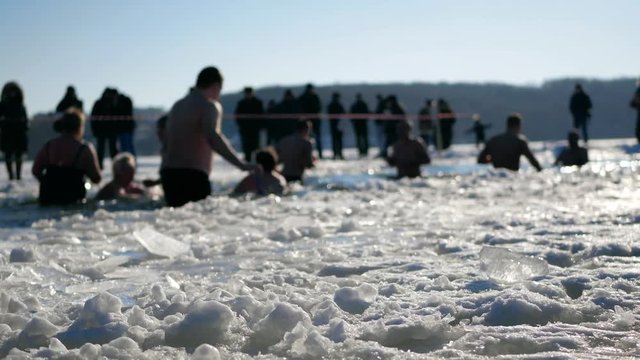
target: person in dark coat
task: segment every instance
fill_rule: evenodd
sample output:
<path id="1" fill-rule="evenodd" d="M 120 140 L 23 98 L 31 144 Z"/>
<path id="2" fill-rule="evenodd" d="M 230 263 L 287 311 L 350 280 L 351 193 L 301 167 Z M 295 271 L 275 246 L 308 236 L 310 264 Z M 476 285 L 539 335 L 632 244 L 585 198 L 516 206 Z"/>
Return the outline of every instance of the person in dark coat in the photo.
<path id="1" fill-rule="evenodd" d="M 439 126 L 441 143 L 438 145 L 439 149 L 443 150 L 447 149 L 451 146 L 453 138 L 453 127 L 456 121 L 453 111 L 448 103 L 443 99 L 438 99 L 437 105 L 439 118 Z"/>
<path id="2" fill-rule="evenodd" d="M 93 135 L 96 139 L 97 143 L 97 151 L 100 168 L 103 169 L 103 161 L 105 154 L 105 146 L 108 143 L 111 158 L 114 158 L 118 152 L 117 139 L 119 130 L 118 127 L 118 120 L 114 120 L 113 116 L 118 114 L 117 104 L 118 98 L 118 92 L 114 89 L 106 88 L 103 93 L 101 98 L 95 102 L 92 109 L 90 126 Z"/>
<path id="3" fill-rule="evenodd" d="M 134 115 L 134 106 L 131 98 L 121 93 L 117 95 L 116 114 L 119 118 L 117 122 L 118 126 L 117 127 L 118 138 L 120 146 L 119 151 L 126 152 L 132 154 L 135 158 L 136 154 L 134 143 L 134 134 L 136 126 Z"/>
<path id="4" fill-rule="evenodd" d="M 369 144 L 368 137 L 368 119 L 364 118 L 356 118 L 351 120 L 354 132 L 356 143 L 360 157 L 366 157 L 368 153 Z M 367 103 L 363 100 L 362 95 L 358 93 L 355 101 L 352 105 L 350 109 L 350 113 L 355 114 L 363 114 L 361 115 L 369 114 L 369 109 Z"/>
<path id="5" fill-rule="evenodd" d="M 345 114 L 346 112 L 343 106 L 340 101 L 340 93 L 332 93 L 332 99 L 327 108 L 327 113 L 329 114 L 330 130 L 331 135 L 332 139 L 333 157 L 334 160 L 339 159 L 345 159 L 342 152 L 343 148 L 343 132 L 340 127 L 341 118 L 336 116 L 332 117 L 331 115 L 336 115 Z"/>
<path id="6" fill-rule="evenodd" d="M 570 99 L 569 108 L 573 118 L 573 127 L 578 130 L 581 129 L 582 131 L 584 141 L 588 143 L 588 132 L 587 127 L 589 119 L 591 116 L 592 103 L 590 98 L 584 91 L 580 84 L 576 84 L 574 92 Z"/>
<path id="7" fill-rule="evenodd" d="M 573 131 L 568 133 L 567 139 L 569 146 L 563 150 L 556 159 L 554 165 L 557 166 L 559 165 L 564 166 L 581 166 L 585 164 L 589 161 L 587 149 L 579 146 L 579 136 L 577 132 Z"/>
<path id="8" fill-rule="evenodd" d="M 385 141 L 386 139 L 385 151 L 397 141 L 397 128 L 399 123 L 406 120 L 406 112 L 403 107 L 398 101 L 397 97 L 394 95 L 390 95 L 387 99 L 387 112 L 397 117 L 389 120 L 385 120 Z"/>
<path id="9" fill-rule="evenodd" d="M 307 84 L 305 90 L 302 95 L 298 98 L 300 110 L 302 113 L 311 114 L 315 114 L 306 119 L 312 122 L 314 136 L 318 153 L 318 156 L 321 160 L 323 156 L 322 152 L 323 148 L 322 139 L 322 130 L 320 113 L 322 110 L 321 102 L 319 97 L 315 91 L 313 84 Z"/>
<path id="10" fill-rule="evenodd" d="M 638 142 L 640 145 L 640 80 L 638 80 L 637 84 L 637 88 L 633 98 L 632 99 L 630 103 L 630 106 L 635 109 L 636 109 L 637 115 L 635 133 Z"/>
<path id="11" fill-rule="evenodd" d="M 246 87 L 243 91 L 243 98 L 238 102 L 235 110 L 236 120 L 244 154 L 245 161 L 252 161 L 253 153 L 259 148 L 260 132 L 262 121 L 260 116 L 264 114 L 263 101 L 256 97 L 252 87 Z M 256 115 L 259 117 L 247 117 L 247 115 Z"/>
<path id="12" fill-rule="evenodd" d="M 58 104 L 56 108 L 56 112 L 64 112 L 70 108 L 75 108 L 83 111 L 83 102 L 78 98 L 74 86 L 68 86 L 65 94 L 61 101 Z"/>
<path id="13" fill-rule="evenodd" d="M 21 87 L 15 82 L 8 82 L 3 87 L 0 99 L 0 149 L 4 153 L 6 166 L 10 180 L 21 180 L 22 160 L 23 154 L 27 151 L 28 139 L 27 133 L 29 127 L 27 113 L 24 103 L 24 96 Z"/>
<path id="14" fill-rule="evenodd" d="M 299 108 L 299 104 L 291 90 L 286 89 L 281 102 L 275 107 L 275 113 L 285 115 L 281 118 L 277 118 L 273 120 L 274 134 L 274 139 L 276 144 L 283 138 L 295 132 L 298 119 L 291 117 L 300 112 Z"/>
<path id="15" fill-rule="evenodd" d="M 492 164 L 494 168 L 505 168 L 514 171 L 518 171 L 520 164 L 520 158 L 523 154 L 527 158 L 533 167 L 539 172 L 543 169 L 529 148 L 526 138 L 521 135 L 522 119 L 519 114 L 512 114 L 508 116 L 506 123 L 507 128 L 505 133 L 493 137 L 486 143 L 484 148 L 480 153 L 477 159 L 478 163 L 487 164 Z"/>
<path id="16" fill-rule="evenodd" d="M 385 121 L 377 117 L 375 121 L 376 137 L 377 145 L 379 148 L 379 152 L 377 156 L 378 157 L 386 158 L 388 149 L 387 150 L 387 145 L 385 127 Z M 387 106 L 387 102 L 384 96 L 379 94 L 376 96 L 377 102 L 375 113 L 378 116 L 382 116 L 386 112 Z"/>

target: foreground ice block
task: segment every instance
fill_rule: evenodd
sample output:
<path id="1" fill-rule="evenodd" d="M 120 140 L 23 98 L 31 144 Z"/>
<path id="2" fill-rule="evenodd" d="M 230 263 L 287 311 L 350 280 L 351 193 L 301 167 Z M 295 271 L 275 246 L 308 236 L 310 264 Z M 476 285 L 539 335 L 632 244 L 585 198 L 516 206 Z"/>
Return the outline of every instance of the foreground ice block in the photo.
<path id="1" fill-rule="evenodd" d="M 507 282 L 515 282 L 528 279 L 535 276 L 544 275 L 548 273 L 548 264 L 544 260 L 515 253 L 510 250 L 505 248 L 484 246 L 480 252 L 481 268 L 490 277 L 496 280 Z"/>
<path id="2" fill-rule="evenodd" d="M 184 254 L 190 250 L 190 246 L 158 232 L 148 227 L 139 231 L 135 231 L 133 234 L 136 240 L 151 254 L 158 256 L 170 258 Z"/>

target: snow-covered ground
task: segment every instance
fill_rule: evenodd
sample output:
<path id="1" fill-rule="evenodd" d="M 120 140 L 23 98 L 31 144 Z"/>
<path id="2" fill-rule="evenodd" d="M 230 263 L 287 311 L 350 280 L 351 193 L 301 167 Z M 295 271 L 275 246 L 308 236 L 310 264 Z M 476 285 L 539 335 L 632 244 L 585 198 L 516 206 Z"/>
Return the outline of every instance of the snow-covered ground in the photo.
<path id="1" fill-rule="evenodd" d="M 590 152 L 593 162 L 582 168 L 549 169 L 557 143 L 535 143 L 536 154 L 547 169 L 537 174 L 527 167 L 517 174 L 475 165 L 476 148 L 461 145 L 435 158 L 422 179 L 394 181 L 388 179 L 394 172 L 377 159 L 326 161 L 309 173 L 307 185 L 284 197 L 235 198 L 224 195 L 243 175 L 218 160 L 211 178 L 217 195 L 178 209 L 162 208 L 159 200 L 113 203 L 91 203 L 81 209 L 41 209 L 36 205 L 37 185 L 25 167 L 23 182 L 9 184 L 0 172 L 0 357 L 91 358 L 258 358 L 345 359 L 517 357 L 595 359 L 640 356 L 640 156 L 630 140 L 593 141 Z M 140 160 L 138 179 L 157 177 L 158 158 Z"/>

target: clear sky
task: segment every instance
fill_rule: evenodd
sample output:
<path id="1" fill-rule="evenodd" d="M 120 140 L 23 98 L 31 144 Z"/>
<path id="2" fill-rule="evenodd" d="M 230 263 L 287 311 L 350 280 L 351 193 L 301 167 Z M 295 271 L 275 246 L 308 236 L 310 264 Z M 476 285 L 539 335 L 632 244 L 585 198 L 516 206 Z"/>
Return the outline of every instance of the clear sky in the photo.
<path id="1" fill-rule="evenodd" d="M 219 67 L 225 77 L 224 92 L 235 92 L 247 85 L 257 86 L 314 83 L 318 85 L 358 82 L 376 83 L 380 82 L 493 81 L 521 84 L 539 83 L 547 79 L 578 76 L 604 79 L 640 75 L 640 0 L 471 0 L 441 1 L 419 0 L 201 0 L 168 1 L 162 0 L 0 0 L 0 83 L 15 79 L 23 86 L 29 113 L 54 109 L 68 85 L 73 83 L 88 110 L 106 86 L 113 86 L 132 96 L 136 106 L 161 106 L 167 108 L 192 85 L 199 70 L 208 64 Z"/>

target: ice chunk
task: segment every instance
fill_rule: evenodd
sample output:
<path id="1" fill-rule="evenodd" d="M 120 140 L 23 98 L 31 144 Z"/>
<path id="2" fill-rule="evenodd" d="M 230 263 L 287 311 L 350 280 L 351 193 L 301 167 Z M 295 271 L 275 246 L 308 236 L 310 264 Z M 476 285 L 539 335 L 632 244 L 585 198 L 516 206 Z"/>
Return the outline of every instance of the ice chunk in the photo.
<path id="1" fill-rule="evenodd" d="M 157 256 L 172 258 L 186 253 L 190 250 L 190 246 L 165 235 L 158 232 L 148 227 L 142 230 L 133 232 L 133 234 L 137 241 L 150 253 Z"/>
<path id="2" fill-rule="evenodd" d="M 249 351 L 255 353 L 266 350 L 270 346 L 275 344 L 282 340 L 285 334 L 293 329 L 301 322 L 307 327 L 311 327 L 311 321 L 307 313 L 297 306 L 286 303 L 279 303 L 272 312 L 256 324 L 255 331 L 250 342 L 250 347 Z"/>
<path id="3" fill-rule="evenodd" d="M 195 347 L 205 343 L 210 344 L 215 344 L 223 340 L 226 334 L 230 323 L 234 316 L 231 310 L 226 306 L 216 301 L 198 301 L 191 305 L 187 314 L 182 320 L 172 324 L 165 330 L 166 344 L 178 347 Z"/>
<path id="4" fill-rule="evenodd" d="M 96 263 L 90 267 L 81 269 L 76 272 L 79 274 L 84 275 L 88 277 L 93 280 L 105 279 L 105 274 L 112 271 L 121 265 L 125 264 L 129 261 L 129 257 L 125 256 L 114 256 L 101 261 Z"/>
<path id="5" fill-rule="evenodd" d="M 35 348 L 47 346 L 49 345 L 49 338 L 56 334 L 59 329 L 47 320 L 38 317 L 34 317 L 29 321 L 21 332 L 18 337 L 18 347 L 22 349 Z"/>
<path id="6" fill-rule="evenodd" d="M 102 355 L 110 359 L 133 359 L 142 357 L 141 351 L 137 343 L 133 340 L 127 337 L 120 337 L 102 346 Z"/>
<path id="7" fill-rule="evenodd" d="M 490 277 L 496 280 L 508 282 L 515 282 L 528 279 L 535 276 L 544 275 L 548 273 L 548 264 L 544 260 L 514 253 L 508 249 L 497 247 L 484 246 L 480 252 L 481 268 Z"/>
<path id="8" fill-rule="evenodd" d="M 81 346 L 86 343 L 103 344 L 107 343 L 124 335 L 128 329 L 121 311 L 122 304 L 119 298 L 107 293 L 101 293 L 86 302 L 78 318 L 66 331 L 57 334 L 56 336 L 65 346 L 74 348 Z"/>
<path id="9" fill-rule="evenodd" d="M 336 291 L 334 295 L 334 302 L 343 310 L 353 314 L 362 314 L 373 302 L 377 294 L 377 289 L 368 284 L 363 284 L 356 288 L 348 287 L 341 288 Z"/>
<path id="10" fill-rule="evenodd" d="M 202 344 L 195 349 L 191 358 L 194 360 L 220 360 L 220 354 L 217 348 L 208 344 Z"/>

